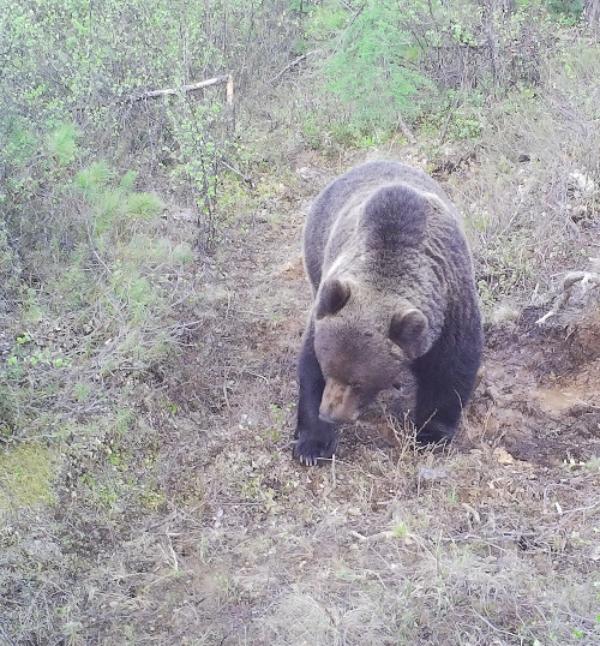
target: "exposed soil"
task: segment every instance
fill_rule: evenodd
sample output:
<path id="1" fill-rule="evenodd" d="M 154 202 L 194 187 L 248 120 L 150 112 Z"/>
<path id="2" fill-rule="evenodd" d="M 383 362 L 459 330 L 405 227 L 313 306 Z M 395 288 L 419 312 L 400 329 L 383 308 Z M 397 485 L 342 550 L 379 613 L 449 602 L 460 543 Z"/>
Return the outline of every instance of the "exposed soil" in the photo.
<path id="1" fill-rule="evenodd" d="M 550 464 L 567 460 L 585 461 L 600 453 L 600 408 L 597 404 L 597 394 L 600 390 L 600 327 L 549 333 L 536 325 L 535 321 L 544 312 L 530 307 L 510 329 L 488 329 L 486 334 L 485 377 L 474 399 L 468 416 L 469 424 L 467 435 L 504 446 L 515 458 L 541 464 Z"/>

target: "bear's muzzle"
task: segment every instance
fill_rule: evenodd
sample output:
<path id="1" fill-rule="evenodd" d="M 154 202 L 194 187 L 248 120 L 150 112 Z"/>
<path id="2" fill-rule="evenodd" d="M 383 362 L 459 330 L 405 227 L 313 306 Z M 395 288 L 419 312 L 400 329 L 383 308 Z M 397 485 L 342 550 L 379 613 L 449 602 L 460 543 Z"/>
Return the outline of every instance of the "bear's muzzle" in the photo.
<path id="1" fill-rule="evenodd" d="M 342 383 L 331 378 L 327 378 L 319 410 L 319 418 L 323 421 L 331 423 L 339 423 L 355 421 L 358 417 L 360 412 L 360 399 L 357 393 L 353 390 L 351 386 Z"/>

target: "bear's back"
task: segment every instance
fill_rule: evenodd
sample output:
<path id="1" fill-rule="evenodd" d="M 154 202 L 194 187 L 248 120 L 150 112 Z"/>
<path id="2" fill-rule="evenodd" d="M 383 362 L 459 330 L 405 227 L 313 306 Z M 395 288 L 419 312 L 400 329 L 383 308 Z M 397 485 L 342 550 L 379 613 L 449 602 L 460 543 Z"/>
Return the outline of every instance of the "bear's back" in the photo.
<path id="1" fill-rule="evenodd" d="M 403 183 L 421 192 L 434 194 L 442 201 L 448 211 L 460 222 L 460 216 L 438 183 L 422 171 L 396 161 L 371 161 L 355 167 L 333 181 L 319 194 L 311 208 L 304 228 L 304 257 L 306 270 L 315 291 L 318 287 L 325 259 L 325 251 L 333 230 L 335 237 L 334 244 L 328 249 L 328 255 L 335 258 L 338 249 L 342 249 L 350 238 L 355 228 L 358 211 L 354 206 L 359 206 L 372 194 L 383 186 L 396 183 Z"/>

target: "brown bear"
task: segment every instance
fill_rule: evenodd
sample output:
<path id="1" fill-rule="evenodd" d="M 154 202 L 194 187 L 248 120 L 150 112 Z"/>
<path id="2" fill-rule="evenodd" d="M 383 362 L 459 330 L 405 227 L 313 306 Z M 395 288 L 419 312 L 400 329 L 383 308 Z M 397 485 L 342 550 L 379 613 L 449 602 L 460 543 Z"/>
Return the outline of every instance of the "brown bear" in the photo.
<path id="1" fill-rule="evenodd" d="M 337 445 L 336 424 L 356 420 L 362 408 L 381 391 L 395 386 L 403 370 L 411 369 L 417 387 L 414 417 L 419 442 L 434 443 L 450 440 L 456 430 L 463 409 L 472 394 L 482 352 L 482 326 L 470 252 L 462 229 L 460 216 L 438 184 L 424 172 L 398 162 L 380 161 L 361 164 L 333 181 L 318 196 L 310 212 L 304 230 L 304 265 L 313 289 L 314 301 L 305 332 L 298 365 L 299 399 L 293 455 L 305 465 L 315 465 L 320 458 L 331 458 Z"/>

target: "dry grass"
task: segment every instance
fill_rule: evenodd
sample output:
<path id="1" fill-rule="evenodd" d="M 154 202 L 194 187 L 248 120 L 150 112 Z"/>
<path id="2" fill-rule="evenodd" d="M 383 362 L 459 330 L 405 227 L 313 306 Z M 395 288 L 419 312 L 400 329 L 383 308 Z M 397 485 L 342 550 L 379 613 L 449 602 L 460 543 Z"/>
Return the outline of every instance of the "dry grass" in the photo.
<path id="1" fill-rule="evenodd" d="M 587 262 L 586 256 L 596 256 L 595 222 L 600 206 L 600 165 L 597 152 L 600 147 L 600 137 L 597 125 L 600 94 L 594 79 L 600 74 L 600 50 L 583 44 L 567 50 L 547 66 L 542 87 L 535 90 L 527 88 L 501 104 L 486 119 L 488 124 L 476 155 L 475 168 L 458 173 L 450 181 L 453 192 L 470 225 L 478 272 L 482 280 L 482 296 L 490 301 L 536 289 L 543 292 L 554 286 L 555 273 L 571 268 L 579 268 Z"/>

